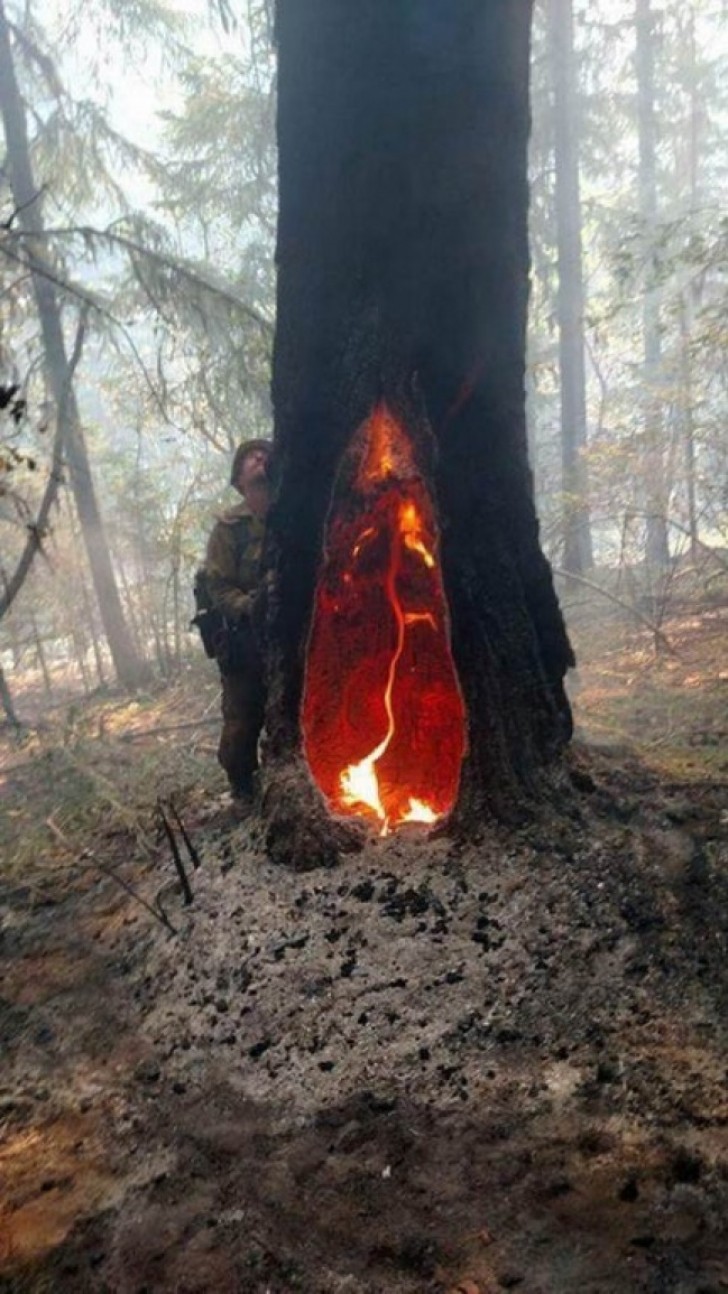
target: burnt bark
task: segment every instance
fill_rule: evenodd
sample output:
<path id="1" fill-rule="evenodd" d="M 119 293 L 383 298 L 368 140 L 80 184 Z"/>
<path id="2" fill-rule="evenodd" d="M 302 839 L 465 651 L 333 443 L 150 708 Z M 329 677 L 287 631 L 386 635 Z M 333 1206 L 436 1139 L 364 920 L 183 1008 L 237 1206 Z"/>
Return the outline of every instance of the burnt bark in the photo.
<path id="1" fill-rule="evenodd" d="M 271 672 L 264 779 L 269 848 L 274 856 L 299 865 L 332 861 L 353 836 L 350 826 L 330 819 L 304 768 L 300 717 L 307 637 L 333 484 L 342 455 L 377 402 L 384 399 L 419 443 L 430 442 L 428 482 L 439 520 L 444 583 L 450 611 L 452 651 L 467 712 L 468 748 L 450 828 L 471 833 L 487 815 L 513 819 L 546 785 L 544 774 L 570 737 L 571 721 L 562 681 L 573 659 L 546 559 L 540 549 L 527 449 L 525 413 L 525 330 L 528 293 L 527 169 L 530 0 L 403 1 L 394 6 L 377 0 L 278 0 L 280 201 L 277 254 L 279 277 L 273 387 L 279 481 L 270 528 L 274 590 L 269 618 Z"/>

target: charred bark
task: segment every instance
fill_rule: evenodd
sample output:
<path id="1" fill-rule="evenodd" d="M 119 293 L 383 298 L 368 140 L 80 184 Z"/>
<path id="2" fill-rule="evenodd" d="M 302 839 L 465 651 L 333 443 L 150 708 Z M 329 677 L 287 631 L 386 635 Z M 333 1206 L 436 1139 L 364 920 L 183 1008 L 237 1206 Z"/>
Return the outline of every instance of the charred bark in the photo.
<path id="1" fill-rule="evenodd" d="M 331 819 L 304 766 L 300 717 L 307 639 L 333 483 L 343 454 L 377 402 L 384 399 L 416 439 L 431 443 L 428 483 L 439 521 L 443 578 L 450 611 L 452 651 L 467 712 L 468 748 L 450 828 L 471 833 L 486 815 L 512 819 L 544 790 L 546 770 L 570 738 L 571 720 L 562 680 L 573 658 L 545 557 L 540 550 L 526 442 L 524 356 L 528 290 L 527 167 L 530 0 L 465 0 L 445 5 L 436 0 L 382 4 L 380 0 L 278 0 L 280 203 L 277 255 L 279 278 L 273 388 L 279 482 L 270 529 L 274 589 L 269 620 L 271 674 L 264 781 L 269 848 L 274 856 L 299 865 L 329 862 L 356 837 L 350 826 Z"/>

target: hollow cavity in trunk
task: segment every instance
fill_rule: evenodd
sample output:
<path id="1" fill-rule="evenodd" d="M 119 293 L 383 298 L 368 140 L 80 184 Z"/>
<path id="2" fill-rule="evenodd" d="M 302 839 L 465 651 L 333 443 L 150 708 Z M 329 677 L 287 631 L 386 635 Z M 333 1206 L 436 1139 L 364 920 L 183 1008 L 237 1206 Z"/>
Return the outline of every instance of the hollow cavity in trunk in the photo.
<path id="1" fill-rule="evenodd" d="M 338 472 L 327 522 L 324 553 L 316 587 L 312 625 L 308 643 L 302 718 L 305 754 L 313 776 L 333 812 L 371 818 L 384 834 L 406 822 L 433 823 L 450 811 L 456 799 L 465 744 L 465 712 L 449 644 L 449 617 L 441 572 L 435 507 L 406 429 L 384 403 L 379 405 L 356 433 Z"/>

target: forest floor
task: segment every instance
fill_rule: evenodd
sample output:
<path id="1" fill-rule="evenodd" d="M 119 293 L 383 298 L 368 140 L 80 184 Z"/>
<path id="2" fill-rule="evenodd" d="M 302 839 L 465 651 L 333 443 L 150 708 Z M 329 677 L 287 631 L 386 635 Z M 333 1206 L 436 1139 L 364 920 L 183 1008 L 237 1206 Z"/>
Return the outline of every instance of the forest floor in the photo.
<path id="1" fill-rule="evenodd" d="M 30 679 L 14 692 L 20 715 L 43 714 L 43 726 L 0 739 L 0 1182 L 0 1292 L 288 1294 L 487 1294 L 509 1288 L 528 1294 L 714 1294 L 728 1287 L 728 609 L 720 605 L 676 608 L 661 625 L 668 642 L 658 656 L 650 634 L 580 600 L 571 608 L 581 671 L 573 686 L 578 735 L 570 763 L 577 795 L 568 808 L 514 833 L 489 827 L 467 848 L 410 831 L 370 844 L 336 870 L 296 875 L 273 867 L 261 850 L 255 823 L 231 823 L 215 758 L 217 692 L 213 670 L 199 661 L 165 691 L 135 701 L 102 695 L 47 710 Z M 200 856 L 191 907 L 183 904 L 156 806 L 171 796 Z M 173 925 L 174 934 L 99 868 L 110 868 Z"/>

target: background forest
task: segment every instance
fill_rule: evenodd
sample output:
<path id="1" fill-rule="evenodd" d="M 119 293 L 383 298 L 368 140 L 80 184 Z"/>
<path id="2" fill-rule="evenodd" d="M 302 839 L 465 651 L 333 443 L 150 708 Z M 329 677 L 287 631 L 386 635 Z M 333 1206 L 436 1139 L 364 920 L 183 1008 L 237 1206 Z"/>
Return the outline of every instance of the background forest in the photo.
<path id="1" fill-rule="evenodd" d="M 290 856 L 315 872 L 279 865 L 273 848 L 309 802 L 282 729 L 261 814 L 235 821 L 217 756 L 220 674 L 191 629 L 193 580 L 216 511 L 230 505 L 229 460 L 240 439 L 271 434 L 270 372 L 276 305 L 276 64 L 269 0 L 0 0 L 0 1181 L 0 1292 L 242 1294 L 466 1294 L 709 1294 L 728 1289 L 727 1055 L 728 987 L 728 445 L 724 431 L 728 377 L 728 0 L 535 0 L 532 50 L 531 299 L 527 368 L 528 430 L 542 533 L 578 662 L 568 678 L 576 738 L 542 793 L 528 747 L 543 755 L 557 709 L 538 705 L 546 680 L 524 625 L 553 626 L 553 618 L 513 614 L 535 554 L 530 513 L 520 528 L 487 506 L 509 476 L 503 447 L 467 482 L 465 517 L 496 514 L 479 547 L 468 528 L 453 556 L 475 554 L 462 628 L 485 755 L 470 782 L 474 820 L 432 834 L 412 825 L 334 861 L 313 808 Z M 280 5 L 284 162 L 286 237 L 280 313 L 305 333 L 308 295 L 285 292 L 296 233 L 327 214 L 325 186 L 312 183 L 300 104 L 315 82 L 327 165 L 359 139 L 345 102 L 391 14 L 446 20 L 431 29 L 439 46 L 468 54 L 462 95 L 435 99 L 444 124 L 415 172 L 451 151 L 463 99 L 485 120 L 526 104 L 522 63 L 516 100 L 477 92 L 480 63 L 525 36 L 529 0 L 288 0 Z M 500 200 L 488 244 L 467 217 L 434 276 L 451 282 L 508 234 L 513 207 Z M 528 812 L 492 822 L 484 773 L 489 756 L 527 788 Z M 501 139 L 471 192 L 522 192 L 522 152 Z M 426 96 L 409 72 L 402 106 L 410 126 Z M 306 589 L 295 526 L 288 589 Z M 497 284 L 522 265 L 519 249 L 479 285 Z M 334 338 L 339 294 L 319 293 Z M 279 660 L 279 700 L 298 696 Z M 495 316 L 506 358 L 515 335 Z M 360 44 L 340 18 L 360 13 Z M 287 220 L 306 187 L 303 222 Z M 528 537 L 510 565 L 505 542 Z M 321 364 L 320 391 L 339 369 Z"/>
<path id="2" fill-rule="evenodd" d="M 0 0 L 0 108 L 5 145 L 0 185 L 0 655 L 3 705 L 8 723 L 31 719 L 51 702 L 119 681 L 126 687 L 171 679 L 201 652 L 189 630 L 192 579 L 214 511 L 224 500 L 231 449 L 241 437 L 270 434 L 269 371 L 275 308 L 275 71 L 271 8 L 264 0 L 207 5 L 201 0 L 94 0 L 82 7 L 73 0 Z M 565 602 L 578 620 L 581 594 L 596 595 L 664 645 L 664 619 L 686 593 L 707 611 L 724 597 L 728 517 L 728 448 L 722 432 L 726 406 L 727 101 L 725 7 L 717 0 L 538 0 L 533 38 L 532 287 L 528 381 L 532 455 L 544 545 L 561 578 Z"/>

